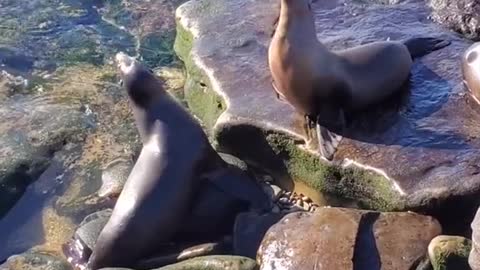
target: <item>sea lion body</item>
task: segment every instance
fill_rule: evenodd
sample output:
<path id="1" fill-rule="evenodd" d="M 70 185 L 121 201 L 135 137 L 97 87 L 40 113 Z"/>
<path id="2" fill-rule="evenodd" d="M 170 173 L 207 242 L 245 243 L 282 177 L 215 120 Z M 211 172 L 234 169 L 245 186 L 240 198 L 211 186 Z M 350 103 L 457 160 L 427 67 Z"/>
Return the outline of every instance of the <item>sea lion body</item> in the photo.
<path id="1" fill-rule="evenodd" d="M 100 234 L 89 262 L 89 268 L 94 270 L 105 267 L 133 267 L 137 261 L 153 252 L 157 245 L 169 240 L 176 232 L 191 207 L 191 199 L 200 182 L 201 175 L 209 173 L 209 170 L 217 166 L 220 158 L 210 145 L 200 125 L 171 97 L 163 89 L 161 82 L 154 75 L 133 59 L 123 54 L 118 54 L 117 58 L 121 71 L 122 79 L 129 96 L 137 125 L 144 145 L 113 210 L 112 215 Z"/>
<path id="2" fill-rule="evenodd" d="M 319 142 L 319 150 L 322 156 L 331 160 L 345 130 L 344 112 L 363 110 L 374 104 L 378 103 L 400 90 L 402 85 L 408 80 L 414 57 L 423 55 L 440 47 L 441 40 L 432 38 L 420 38 L 408 40 L 402 43 L 393 41 L 377 42 L 339 51 L 330 51 L 317 39 L 313 14 L 309 0 L 281 0 L 281 9 L 277 27 L 270 44 L 268 52 L 269 67 L 272 77 L 272 83 L 278 97 L 282 97 L 300 113 L 312 122 L 317 123 L 317 135 Z"/>
<path id="3" fill-rule="evenodd" d="M 470 46 L 462 56 L 462 69 L 464 82 L 472 95 L 477 102 L 480 103 L 480 41 Z"/>

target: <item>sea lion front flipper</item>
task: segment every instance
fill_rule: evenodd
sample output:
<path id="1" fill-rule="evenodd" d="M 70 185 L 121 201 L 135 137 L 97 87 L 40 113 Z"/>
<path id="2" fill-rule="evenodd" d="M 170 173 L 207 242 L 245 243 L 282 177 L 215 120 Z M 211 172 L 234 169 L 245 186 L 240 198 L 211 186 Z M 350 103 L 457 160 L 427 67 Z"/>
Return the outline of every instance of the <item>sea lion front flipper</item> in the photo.
<path id="1" fill-rule="evenodd" d="M 343 138 L 343 136 L 336 133 L 321 125 L 320 114 L 316 120 L 316 130 L 318 142 L 319 151 L 321 155 L 329 161 L 333 160 L 333 157 L 340 142 Z M 346 126 L 345 116 L 344 115 L 343 110 L 340 109 L 338 115 L 333 119 L 329 119 L 329 122 L 334 122 L 331 120 L 335 120 L 335 123 L 331 123 L 336 125 L 335 129 L 336 132 L 340 132 L 342 134 L 345 132 Z"/>
<path id="2" fill-rule="evenodd" d="M 276 86 L 274 81 L 272 79 L 271 83 L 277 98 L 279 100 L 283 102 L 287 102 L 286 100 L 281 94 L 278 90 Z"/>
<path id="3" fill-rule="evenodd" d="M 408 49 L 413 60 L 415 58 L 421 57 L 432 52 L 443 48 L 450 45 L 451 41 L 438 38 L 430 37 L 424 37 L 422 38 L 411 38 L 403 42 L 403 43 Z"/>

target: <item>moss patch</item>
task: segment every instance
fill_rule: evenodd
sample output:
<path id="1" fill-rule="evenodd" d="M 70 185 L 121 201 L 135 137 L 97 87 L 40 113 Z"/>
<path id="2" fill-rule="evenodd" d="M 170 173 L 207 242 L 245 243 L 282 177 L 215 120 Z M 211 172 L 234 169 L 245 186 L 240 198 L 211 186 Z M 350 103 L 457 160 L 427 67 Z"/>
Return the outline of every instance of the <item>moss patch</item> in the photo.
<path id="1" fill-rule="evenodd" d="M 183 62 L 185 66 L 187 76 L 185 86 L 185 99 L 191 111 L 203 121 L 203 124 L 207 130 L 211 131 L 221 113 L 225 110 L 226 106 L 222 98 L 213 91 L 209 80 L 204 72 L 202 71 L 195 65 L 191 56 L 191 52 L 193 44 L 193 36 L 177 22 L 177 33 L 174 48 L 175 51 L 179 57 Z"/>
<path id="2" fill-rule="evenodd" d="M 293 178 L 300 180 L 312 188 L 318 191 L 333 194 L 341 198 L 350 199 L 358 201 L 363 208 L 368 209 L 384 211 L 390 211 L 403 208 L 404 204 L 401 197 L 392 187 L 390 181 L 381 176 L 374 173 L 354 168 L 343 168 L 336 166 L 331 166 L 324 163 L 318 157 L 308 153 L 295 145 L 291 139 L 284 135 L 276 134 L 268 134 L 267 140 L 277 155 L 283 158 L 290 173 Z"/>

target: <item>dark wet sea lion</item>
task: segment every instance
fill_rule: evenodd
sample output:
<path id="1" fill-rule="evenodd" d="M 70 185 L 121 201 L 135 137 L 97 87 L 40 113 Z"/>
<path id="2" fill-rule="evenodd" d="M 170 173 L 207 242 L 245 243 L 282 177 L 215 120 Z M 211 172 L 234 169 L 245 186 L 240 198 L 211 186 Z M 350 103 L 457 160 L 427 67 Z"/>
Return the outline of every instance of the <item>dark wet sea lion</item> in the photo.
<path id="1" fill-rule="evenodd" d="M 418 57 L 447 46 L 449 42 L 434 38 L 415 38 L 402 42 L 388 41 L 372 43 L 340 51 L 329 51 L 317 38 L 313 15 L 310 0 L 281 0 L 280 15 L 275 33 L 270 44 L 268 53 L 269 65 L 273 81 L 273 85 L 278 97 L 284 99 L 310 122 L 316 123 L 317 136 L 321 155 L 328 160 L 332 160 L 333 156 L 345 130 L 344 112 L 360 111 L 372 105 L 380 102 L 402 88 L 409 76 L 413 58 Z M 311 137 L 307 127 L 307 137 L 310 143 Z"/>
<path id="2" fill-rule="evenodd" d="M 469 90 L 476 102 L 480 104 L 480 41 L 470 46 L 462 56 L 462 69 L 464 81 L 465 84 Z"/>
<path id="3" fill-rule="evenodd" d="M 191 207 L 192 199 L 201 182 L 202 176 L 208 174 L 222 164 L 221 159 L 211 146 L 199 123 L 163 89 L 162 84 L 151 72 L 134 59 L 120 52 L 116 57 L 124 86 L 127 90 L 136 123 L 143 142 L 143 147 L 136 163 L 129 176 L 113 210 L 112 215 L 99 236 L 88 265 L 93 270 L 105 267 L 133 267 L 138 260 L 154 252 L 156 246 L 169 240 L 177 231 Z"/>

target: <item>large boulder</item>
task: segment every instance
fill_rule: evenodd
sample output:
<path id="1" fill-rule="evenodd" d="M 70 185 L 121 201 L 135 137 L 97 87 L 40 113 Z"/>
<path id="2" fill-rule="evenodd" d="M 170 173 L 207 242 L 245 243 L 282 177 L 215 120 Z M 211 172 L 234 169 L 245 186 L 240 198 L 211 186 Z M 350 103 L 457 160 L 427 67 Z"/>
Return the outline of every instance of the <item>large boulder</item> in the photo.
<path id="1" fill-rule="evenodd" d="M 414 269 L 427 252 L 427 247 L 432 238 L 441 233 L 441 227 L 437 220 L 430 217 L 412 213 L 385 213 L 339 208 L 323 208 L 313 213 L 300 212 L 287 215 L 279 222 L 270 228 L 266 234 L 257 255 L 257 259 L 262 269 L 366 269 L 380 269 L 403 270 Z"/>
<path id="2" fill-rule="evenodd" d="M 432 19 L 446 27 L 462 34 L 466 37 L 475 40 L 479 40 L 480 36 L 480 3 L 475 0 L 430 0 L 430 5 L 432 9 Z"/>
<path id="3" fill-rule="evenodd" d="M 267 50 L 279 10 L 279 0 L 258 1 L 238 0 L 227 1 L 211 0 L 192 0 L 177 8 L 178 32 L 175 47 L 177 53 L 185 63 L 188 75 L 185 96 L 191 109 L 211 131 L 218 141 L 219 149 L 235 154 L 252 165 L 261 167 L 273 175 L 283 189 L 291 187 L 292 179 L 298 179 L 316 189 L 359 201 L 362 207 L 380 210 L 438 208 L 451 199 L 465 200 L 469 205 L 480 187 L 480 138 L 477 131 L 480 124 L 480 109 L 465 92 L 458 58 L 471 43 L 461 38 L 427 19 L 429 11 L 423 0 L 415 0 L 386 5 L 350 0 L 326 1 L 313 1 L 313 6 L 318 36 L 329 49 L 340 49 L 380 40 L 401 40 L 414 36 L 439 36 L 452 41 L 451 45 L 415 61 L 410 82 L 410 92 L 404 95 L 405 103 L 399 112 L 385 109 L 372 112 L 350 130 L 341 143 L 334 159 L 338 166 L 330 166 L 321 161 L 318 156 L 302 148 L 305 138 L 299 124 L 300 118 L 289 105 L 276 99 L 267 63 Z"/>

